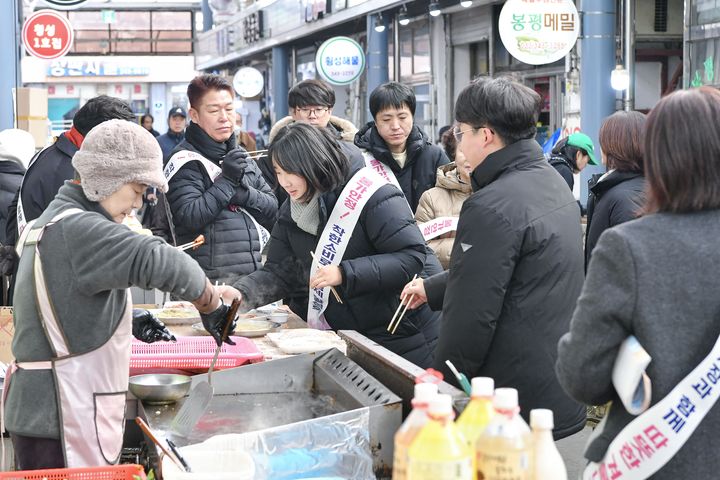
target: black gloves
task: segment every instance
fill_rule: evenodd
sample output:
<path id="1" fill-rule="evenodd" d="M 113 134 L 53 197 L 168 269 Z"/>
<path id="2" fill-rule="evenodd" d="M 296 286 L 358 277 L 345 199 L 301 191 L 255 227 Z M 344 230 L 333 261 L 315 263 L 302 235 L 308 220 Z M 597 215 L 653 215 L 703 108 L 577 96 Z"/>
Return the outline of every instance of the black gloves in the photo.
<path id="1" fill-rule="evenodd" d="M 236 148 L 228 153 L 224 158 L 221 165 L 223 176 L 230 180 L 233 184 L 238 185 L 241 183 L 244 174 L 250 160 L 247 151 L 241 148 Z"/>
<path id="2" fill-rule="evenodd" d="M 133 309 L 132 332 L 134 337 L 146 343 L 152 343 L 159 340 L 168 341 L 176 341 L 176 339 L 165 326 L 162 322 L 157 319 L 153 314 L 146 310 L 142 309 Z"/>
<path id="3" fill-rule="evenodd" d="M 223 343 L 223 335 L 226 324 L 226 318 L 231 307 L 223 303 L 222 303 L 219 308 L 212 312 L 207 314 L 200 314 L 204 328 L 213 336 L 219 347 Z M 224 339 L 225 342 L 231 345 L 235 345 L 235 342 L 228 337 L 234 332 L 237 321 L 237 316 L 231 321 L 233 322 L 228 329 L 227 335 Z"/>

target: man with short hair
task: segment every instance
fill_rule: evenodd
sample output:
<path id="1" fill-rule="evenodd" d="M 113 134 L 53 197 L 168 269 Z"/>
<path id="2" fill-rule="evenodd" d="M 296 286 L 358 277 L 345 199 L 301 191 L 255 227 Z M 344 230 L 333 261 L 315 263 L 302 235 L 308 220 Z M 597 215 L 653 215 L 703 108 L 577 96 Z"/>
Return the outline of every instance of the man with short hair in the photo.
<path id="1" fill-rule="evenodd" d="M 269 136 L 269 143 L 271 143 L 279 131 L 284 127 L 294 122 L 301 122 L 328 129 L 339 141 L 340 146 L 352 165 L 363 166 L 364 162 L 362 153 L 353 143 L 357 128 L 349 121 L 333 115 L 333 109 L 336 99 L 333 87 L 320 79 L 308 79 L 300 82 L 291 88 L 288 94 L 288 103 L 290 115 L 276 122 L 271 129 Z M 278 185 L 271 159 L 266 156 L 261 158 L 258 162 L 268 184 L 272 186 L 280 205 L 288 198 L 286 192 Z"/>
<path id="2" fill-rule="evenodd" d="M 174 148 L 184 140 L 184 135 L 186 124 L 186 119 L 187 115 L 184 108 L 180 106 L 174 106 L 170 111 L 168 115 L 168 132 L 157 137 L 157 140 L 161 148 L 163 156 L 163 161 L 166 162 Z"/>
<path id="3" fill-rule="evenodd" d="M 189 84 L 187 94 L 190 104 L 189 114 L 191 121 L 185 131 L 185 138 L 173 151 L 164 169 L 169 182 L 169 190 L 166 197 L 171 213 L 177 242 L 183 244 L 194 241 L 199 235 L 204 235 L 205 242 L 196 249 L 187 251 L 200 265 L 211 280 L 232 284 L 241 277 L 258 269 L 262 262 L 260 253 L 276 220 L 278 208 L 277 201 L 256 164 L 244 149 L 237 147 L 234 131 L 235 119 L 234 91 L 232 85 L 220 75 L 205 74 L 195 77 Z"/>
<path id="4" fill-rule="evenodd" d="M 554 438 L 565 437 L 581 430 L 585 423 L 585 408 L 567 396 L 558 383 L 554 370 L 559 338 L 569 330 L 569 323 L 584 280 L 584 266 L 578 205 L 566 184 L 545 159 L 541 148 L 534 138 L 541 102 L 540 96 L 531 89 L 507 78 L 479 78 L 460 93 L 455 108 L 457 143 L 472 168 L 471 179 L 473 191 L 462 207 L 448 271 L 425 280 L 419 279 L 405 286 L 403 296 L 415 294 L 412 306 L 426 302 L 434 309 L 442 309 L 443 319 L 435 366 L 450 380 L 455 379 L 444 362 L 448 360 L 469 377 L 485 376 L 494 378 L 496 387 L 517 387 L 524 418 L 534 408 L 553 409 L 555 421 Z"/>
<path id="5" fill-rule="evenodd" d="M 366 124 L 355 136 L 355 145 L 367 151 L 385 166 L 386 175 L 395 177 L 413 212 L 415 212 L 420 198 L 425 191 L 435 186 L 437 169 L 441 166 L 449 163 L 447 156 L 440 146 L 434 145 L 425 133 L 414 122 L 416 99 L 411 88 L 398 82 L 390 82 L 379 86 L 370 95 L 370 110 L 374 120 Z"/>

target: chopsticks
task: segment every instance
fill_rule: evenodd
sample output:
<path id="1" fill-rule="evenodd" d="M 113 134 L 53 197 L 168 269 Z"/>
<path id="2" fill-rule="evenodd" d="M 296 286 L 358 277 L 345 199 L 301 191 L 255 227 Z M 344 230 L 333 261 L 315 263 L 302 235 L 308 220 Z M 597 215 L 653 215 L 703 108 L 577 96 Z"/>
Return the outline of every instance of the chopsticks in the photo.
<path id="1" fill-rule="evenodd" d="M 135 421 L 141 429 L 155 445 L 157 445 L 166 456 L 172 460 L 181 471 L 187 471 L 185 466 L 181 463 L 177 457 L 165 448 L 151 430 L 145 421 L 140 417 L 136 417 Z"/>
<path id="2" fill-rule="evenodd" d="M 264 149 L 266 150 L 258 150 L 245 152 L 251 155 L 247 158 L 251 158 L 256 160 L 267 155 L 263 155 L 269 150 Z"/>
<path id="3" fill-rule="evenodd" d="M 393 316 L 387 328 L 387 331 L 394 335 L 395 332 L 410 303 L 411 303 L 415 295 L 414 292 L 410 297 L 407 303 L 405 303 L 403 309 L 398 317 L 398 314 L 403 306 L 402 297 L 400 303 Z M 415 274 L 412 279 L 411 282 L 417 278 L 417 274 Z"/>
<path id="4" fill-rule="evenodd" d="M 204 235 L 199 235 L 196 239 L 191 242 L 175 247 L 177 249 L 181 251 L 183 251 L 192 248 L 196 248 L 203 244 L 205 240 Z"/>
<path id="5" fill-rule="evenodd" d="M 331 286 L 330 289 L 335 298 L 338 303 L 343 304 L 343 303 L 338 293 L 335 288 Z M 310 254 L 313 259 L 315 259 L 315 255 L 313 251 L 310 251 Z"/>

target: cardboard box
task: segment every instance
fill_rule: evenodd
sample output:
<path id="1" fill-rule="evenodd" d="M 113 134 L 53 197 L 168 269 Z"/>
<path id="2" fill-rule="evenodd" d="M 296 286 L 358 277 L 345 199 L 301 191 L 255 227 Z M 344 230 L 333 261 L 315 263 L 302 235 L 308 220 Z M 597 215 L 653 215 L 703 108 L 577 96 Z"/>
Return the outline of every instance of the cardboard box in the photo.
<path id="1" fill-rule="evenodd" d="M 35 148 L 41 149 L 50 144 L 51 137 L 48 119 L 40 120 L 36 120 L 17 120 L 17 128 L 23 130 L 28 131 L 33 137 L 35 141 Z"/>
<path id="2" fill-rule="evenodd" d="M 48 98 L 47 89 L 37 88 L 28 88 L 25 87 L 16 89 L 16 109 L 19 120 L 27 120 L 32 118 L 41 119 L 47 119 L 48 115 Z"/>
<path id="3" fill-rule="evenodd" d="M 50 132 L 48 116 L 48 95 L 46 89 L 38 88 L 19 88 L 15 90 L 16 110 L 16 122 L 17 128 L 27 131 L 32 134 L 35 141 L 35 148 L 43 148 L 49 143 L 50 137 Z"/>
<path id="4" fill-rule="evenodd" d="M 11 349 L 14 332 L 13 313 L 13 307 L 0 307 L 0 361 L 7 364 L 11 363 L 14 359 Z"/>

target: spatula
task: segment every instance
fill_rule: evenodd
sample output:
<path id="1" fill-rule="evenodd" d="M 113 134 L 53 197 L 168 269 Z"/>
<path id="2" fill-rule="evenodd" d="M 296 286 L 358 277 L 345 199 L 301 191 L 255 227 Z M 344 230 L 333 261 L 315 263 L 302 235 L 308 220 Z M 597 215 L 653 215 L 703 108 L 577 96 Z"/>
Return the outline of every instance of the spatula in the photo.
<path id="1" fill-rule="evenodd" d="M 208 381 L 203 381 L 194 386 L 190 392 L 187 398 L 171 423 L 171 430 L 181 436 L 187 437 L 205 412 L 213 396 L 214 391 L 211 382 L 211 376 L 224 341 L 227 336 L 229 328 L 233 322 L 240 304 L 240 300 L 236 298 L 233 301 L 226 317 L 226 322 L 222 336 L 221 343 L 216 349 L 215 353 L 208 372 Z"/>

